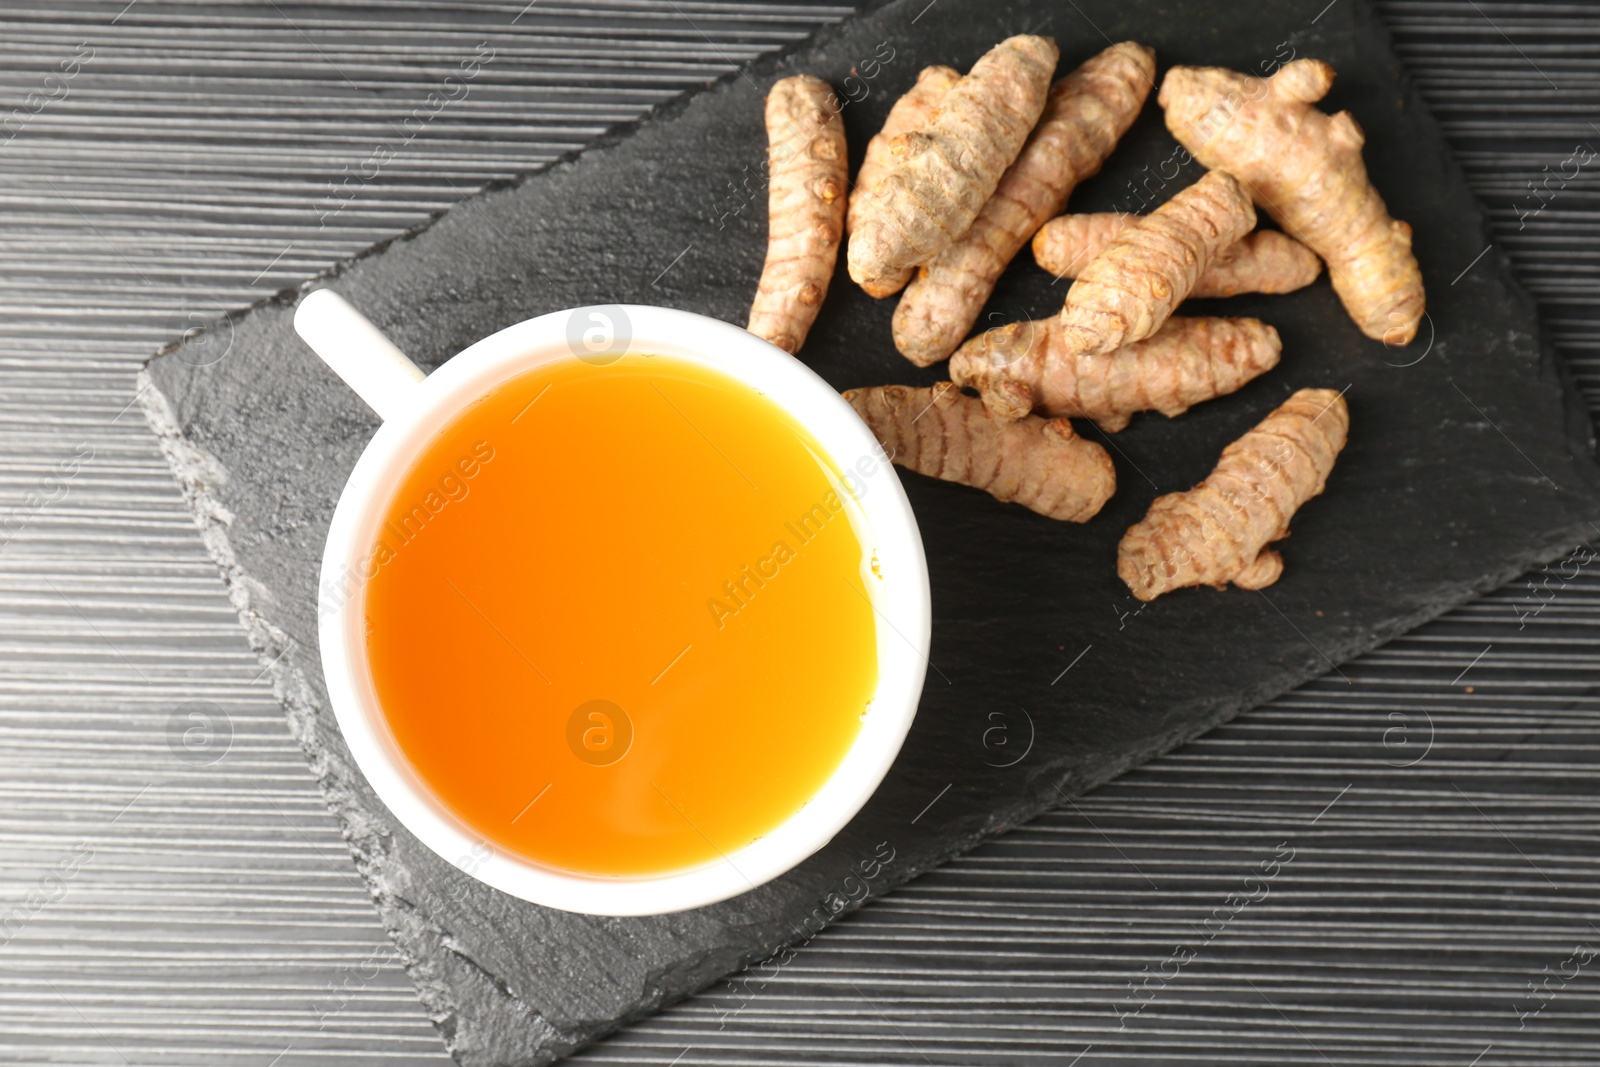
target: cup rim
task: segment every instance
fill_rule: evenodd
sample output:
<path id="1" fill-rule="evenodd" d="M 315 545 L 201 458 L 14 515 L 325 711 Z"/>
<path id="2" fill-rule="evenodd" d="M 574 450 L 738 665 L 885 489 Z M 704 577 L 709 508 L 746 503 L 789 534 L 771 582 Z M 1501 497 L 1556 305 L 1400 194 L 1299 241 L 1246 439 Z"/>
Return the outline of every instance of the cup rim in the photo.
<path id="1" fill-rule="evenodd" d="M 330 703 L 355 762 L 394 817 L 432 851 L 479 880 L 520 899 L 572 912 L 614 916 L 662 914 L 715 903 L 758 887 L 792 869 L 829 842 L 865 805 L 893 764 L 913 721 L 924 681 L 931 633 L 931 601 L 926 559 L 914 514 L 889 458 L 851 406 L 803 362 L 743 329 L 696 313 L 644 305 L 591 305 L 529 318 L 477 341 L 423 379 L 409 402 L 386 419 L 364 449 L 340 496 L 327 534 L 318 586 L 319 644 Z M 869 525 L 879 580 L 872 589 L 880 680 L 860 731 L 834 773 L 801 809 L 760 839 L 698 867 L 651 876 L 614 877 L 573 873 L 541 865 L 489 842 L 443 806 L 410 766 L 383 721 L 365 664 L 362 581 L 377 527 L 391 502 L 396 483 L 440 427 L 501 381 L 551 361 L 580 357 L 572 327 L 597 313 L 628 325 L 623 350 L 675 356 L 718 370 L 762 392 L 810 432 L 839 472 L 855 470 L 863 491 L 853 498 Z"/>

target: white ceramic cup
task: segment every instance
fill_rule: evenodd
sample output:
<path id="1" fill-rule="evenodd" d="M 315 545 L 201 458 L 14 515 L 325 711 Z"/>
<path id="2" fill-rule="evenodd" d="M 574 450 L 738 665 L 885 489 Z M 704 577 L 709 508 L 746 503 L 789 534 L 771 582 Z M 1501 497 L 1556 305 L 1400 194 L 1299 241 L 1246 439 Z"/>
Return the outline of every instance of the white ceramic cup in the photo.
<path id="1" fill-rule="evenodd" d="M 903 488 L 877 441 L 848 404 L 805 364 L 745 330 L 696 314 L 650 306 L 608 305 L 554 313 L 521 322 L 475 343 L 427 376 L 343 298 L 326 288 L 306 294 L 295 313 L 296 332 L 384 419 L 343 489 L 327 536 L 319 586 L 319 638 L 328 695 L 348 748 L 375 791 L 401 823 L 437 854 L 495 888 L 528 901 L 573 912 L 606 915 L 660 914 L 706 905 L 754 888 L 791 869 L 826 844 L 864 805 L 889 769 L 912 723 L 924 680 L 931 627 L 929 583 L 921 539 Z M 870 531 L 882 581 L 870 583 L 876 622 L 879 685 L 858 737 L 839 766 L 808 805 L 757 841 L 700 867 L 656 876 L 623 878 L 577 874 L 543 866 L 487 842 L 435 798 L 401 753 L 380 709 L 365 658 L 363 580 L 383 516 L 400 480 L 435 434 L 467 406 L 507 379 L 547 362 L 580 358 L 603 365 L 629 351 L 672 356 L 714 369 L 755 388 L 780 405 L 822 445 L 844 478 Z"/>

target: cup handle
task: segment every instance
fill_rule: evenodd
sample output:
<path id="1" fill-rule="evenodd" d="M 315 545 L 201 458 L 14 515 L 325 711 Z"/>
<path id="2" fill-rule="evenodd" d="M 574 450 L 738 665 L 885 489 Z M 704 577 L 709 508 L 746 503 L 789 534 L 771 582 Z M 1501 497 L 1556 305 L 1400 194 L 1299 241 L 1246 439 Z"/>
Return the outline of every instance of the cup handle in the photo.
<path id="1" fill-rule="evenodd" d="M 303 297 L 294 315 L 295 331 L 337 375 L 385 421 L 395 416 L 415 400 L 418 385 L 425 377 L 424 372 L 343 297 L 329 289 L 318 289 Z"/>

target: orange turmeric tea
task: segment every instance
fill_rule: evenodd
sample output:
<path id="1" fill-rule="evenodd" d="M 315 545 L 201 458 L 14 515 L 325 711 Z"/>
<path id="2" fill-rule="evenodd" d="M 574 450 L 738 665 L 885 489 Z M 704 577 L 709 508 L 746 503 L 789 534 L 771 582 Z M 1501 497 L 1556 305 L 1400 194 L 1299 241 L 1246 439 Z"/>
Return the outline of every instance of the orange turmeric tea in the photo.
<path id="1" fill-rule="evenodd" d="M 836 769 L 856 737 L 877 683 L 876 628 L 868 591 L 872 547 L 852 515 L 850 490 L 871 491 L 867 463 L 842 474 L 808 433 L 770 399 L 719 372 L 667 357 L 629 354 L 604 367 L 572 359 L 539 367 L 501 384 L 431 440 L 396 490 L 373 550 L 377 565 L 364 590 L 368 666 L 379 704 L 404 758 L 441 804 L 487 841 L 547 867 L 593 875 L 638 876 L 697 867 L 742 848 L 796 814 Z"/>

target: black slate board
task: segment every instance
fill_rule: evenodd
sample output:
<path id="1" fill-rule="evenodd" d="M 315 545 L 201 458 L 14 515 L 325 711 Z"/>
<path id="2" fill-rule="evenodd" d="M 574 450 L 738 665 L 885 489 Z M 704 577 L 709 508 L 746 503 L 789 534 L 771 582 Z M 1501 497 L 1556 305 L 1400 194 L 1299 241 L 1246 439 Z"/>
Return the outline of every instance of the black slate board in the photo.
<path id="1" fill-rule="evenodd" d="M 635 301 L 679 306 L 741 323 L 761 265 L 765 219 L 759 98 L 774 79 L 800 69 L 820 74 L 858 99 L 844 110 L 853 145 L 861 145 L 923 64 L 966 65 L 998 38 L 1028 30 L 1056 35 L 1067 68 L 1111 41 L 1133 37 L 1157 47 L 1162 65 L 1198 61 L 1250 69 L 1291 49 L 1330 60 L 1342 73 L 1328 106 L 1351 108 L 1368 133 L 1368 164 L 1396 215 L 1414 223 L 1432 310 L 1417 344 L 1398 351 L 1362 339 L 1323 282 L 1293 297 L 1230 300 L 1228 312 L 1266 317 L 1285 337 L 1283 366 L 1235 395 L 1172 421 L 1146 416 L 1114 440 L 1121 490 L 1102 518 L 1083 528 L 1058 525 L 961 488 L 907 477 L 930 557 L 937 614 L 929 684 L 915 729 L 887 782 L 862 815 L 825 850 L 783 880 L 716 907 L 659 919 L 597 920 L 533 908 L 477 885 L 397 828 L 352 766 L 324 703 L 315 650 L 314 581 L 323 535 L 343 480 L 376 424 L 291 333 L 292 292 L 249 311 L 151 362 L 145 403 L 324 788 L 424 997 L 453 1052 L 468 1065 L 546 1061 L 805 933 L 857 898 L 864 864 L 874 893 L 1508 578 L 1580 541 L 1600 515 L 1600 492 L 1585 421 L 1541 339 L 1530 303 L 1516 286 L 1437 130 L 1404 79 L 1381 26 L 1363 4 L 1181 5 L 1152 2 L 1002 3 L 912 0 L 880 9 L 824 34 L 788 58 L 766 60 L 623 135 L 512 187 L 480 194 L 418 232 L 370 251 L 329 279 L 423 364 L 435 365 L 476 338 L 534 314 L 582 303 Z M 1285 579 L 1264 593 L 1186 591 L 1139 611 L 1112 574 L 1115 540 L 1156 495 L 1202 478 L 1221 446 L 1302 385 L 1348 386 L 1354 434 L 1327 491 L 1296 520 Z M 875 303 L 840 283 L 809 342 L 804 358 L 837 387 L 939 378 L 909 368 L 887 341 L 892 302 Z M 1152 103 L 1105 173 L 1075 194 L 1074 210 L 1137 208 L 1198 176 L 1163 166 L 1173 151 Z M 1061 291 L 1025 262 L 1009 273 L 991 305 L 995 322 L 1050 313 Z M 869 80 L 866 59 L 894 54 Z"/>

